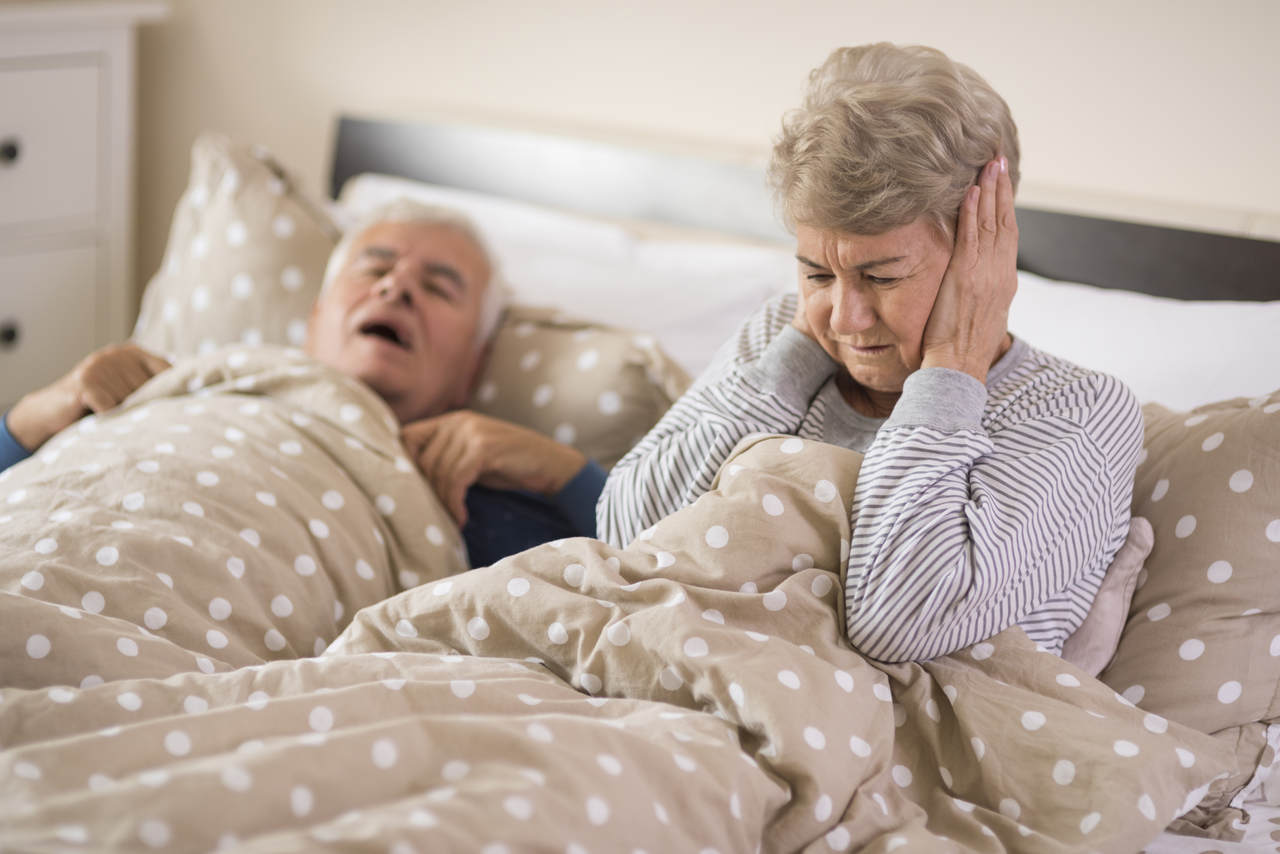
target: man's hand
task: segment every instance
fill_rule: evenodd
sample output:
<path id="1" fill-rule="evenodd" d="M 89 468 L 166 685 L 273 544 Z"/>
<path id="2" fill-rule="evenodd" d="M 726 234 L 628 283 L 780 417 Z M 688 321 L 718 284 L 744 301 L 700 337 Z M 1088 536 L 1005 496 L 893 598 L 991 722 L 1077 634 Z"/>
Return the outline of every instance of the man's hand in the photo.
<path id="1" fill-rule="evenodd" d="M 99 413 L 113 408 L 149 379 L 171 367 L 166 360 L 131 343 L 105 347 L 90 354 L 67 374 L 50 385 L 24 396 L 8 414 L 8 427 L 15 440 L 32 453 L 51 437 L 90 412 Z"/>
<path id="2" fill-rule="evenodd" d="M 409 424 L 402 429 L 402 439 L 411 456 L 460 527 L 466 524 L 465 494 L 473 483 L 499 489 L 522 489 L 550 496 L 560 491 L 586 464 L 586 457 L 578 451 L 533 430 L 466 410 L 459 410 Z"/>
<path id="3" fill-rule="evenodd" d="M 1017 287 L 1016 261 L 1018 237 L 1012 186 L 1003 156 L 986 165 L 977 185 L 969 189 L 959 213 L 955 246 L 922 337 L 922 367 L 946 367 L 962 371 L 985 383 L 989 368 L 1006 347 L 1008 311 Z"/>

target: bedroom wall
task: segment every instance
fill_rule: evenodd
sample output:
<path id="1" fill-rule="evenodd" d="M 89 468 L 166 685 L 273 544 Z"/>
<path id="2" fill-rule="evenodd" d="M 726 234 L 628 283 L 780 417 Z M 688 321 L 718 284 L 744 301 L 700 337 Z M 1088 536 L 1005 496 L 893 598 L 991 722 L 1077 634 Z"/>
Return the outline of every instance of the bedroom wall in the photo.
<path id="1" fill-rule="evenodd" d="M 145 280 L 161 259 L 170 215 L 185 183 L 189 145 L 203 128 L 266 144 L 317 193 L 325 186 L 334 117 L 343 110 L 378 116 L 441 116 L 763 158 L 783 110 L 797 103 L 807 71 L 837 45 L 882 39 L 933 44 L 982 72 L 1008 100 L 1020 125 L 1024 154 L 1024 200 L 1280 239 L 1280 171 L 1273 168 L 1280 129 L 1280 56 L 1273 44 L 1280 27 L 1280 4 L 1269 0 L 1086 0 L 1056 4 L 1004 0 L 863 2 L 859 0 L 736 2 L 732 0 L 652 0 L 644 4 L 580 0 L 473 0 L 463 3 L 420 0 L 170 0 L 171 15 L 140 36 L 139 221 L 138 269 Z"/>

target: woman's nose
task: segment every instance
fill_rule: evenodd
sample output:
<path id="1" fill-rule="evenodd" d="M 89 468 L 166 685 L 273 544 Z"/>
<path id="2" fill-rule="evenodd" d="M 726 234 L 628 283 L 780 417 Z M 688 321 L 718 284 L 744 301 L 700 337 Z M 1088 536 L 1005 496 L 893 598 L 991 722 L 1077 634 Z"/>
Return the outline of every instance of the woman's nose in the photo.
<path id="1" fill-rule="evenodd" d="M 834 286 L 830 324 L 832 331 L 838 335 L 856 334 L 869 328 L 876 323 L 876 313 L 867 295 L 854 285 L 838 282 Z"/>

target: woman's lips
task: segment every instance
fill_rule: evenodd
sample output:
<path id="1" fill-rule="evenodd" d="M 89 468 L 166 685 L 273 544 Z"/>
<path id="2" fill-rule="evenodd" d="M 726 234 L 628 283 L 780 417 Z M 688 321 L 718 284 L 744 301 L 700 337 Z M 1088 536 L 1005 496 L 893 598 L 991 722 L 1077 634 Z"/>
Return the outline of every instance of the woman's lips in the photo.
<path id="1" fill-rule="evenodd" d="M 872 354 L 881 353 L 889 350 L 891 345 L 886 344 L 869 346 L 861 346 L 843 342 L 839 342 L 841 347 L 851 350 L 857 353 L 866 354 Z"/>

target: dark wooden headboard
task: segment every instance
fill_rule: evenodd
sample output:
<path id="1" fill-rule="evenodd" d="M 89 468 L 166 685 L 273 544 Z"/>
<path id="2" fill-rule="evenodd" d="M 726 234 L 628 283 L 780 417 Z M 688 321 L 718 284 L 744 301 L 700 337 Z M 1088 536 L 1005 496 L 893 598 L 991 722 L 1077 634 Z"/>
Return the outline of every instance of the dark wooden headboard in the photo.
<path id="1" fill-rule="evenodd" d="M 434 122 L 408 122 L 342 117 L 338 125 L 329 190 L 335 198 L 346 179 L 364 172 L 388 174 L 586 213 L 613 217 L 643 219 L 786 242 L 791 239 L 777 219 L 762 168 L 546 134 Z M 1280 300 L 1280 242 L 1118 221 L 1019 206 L 1019 267 L 1046 277 L 1182 299 Z"/>

